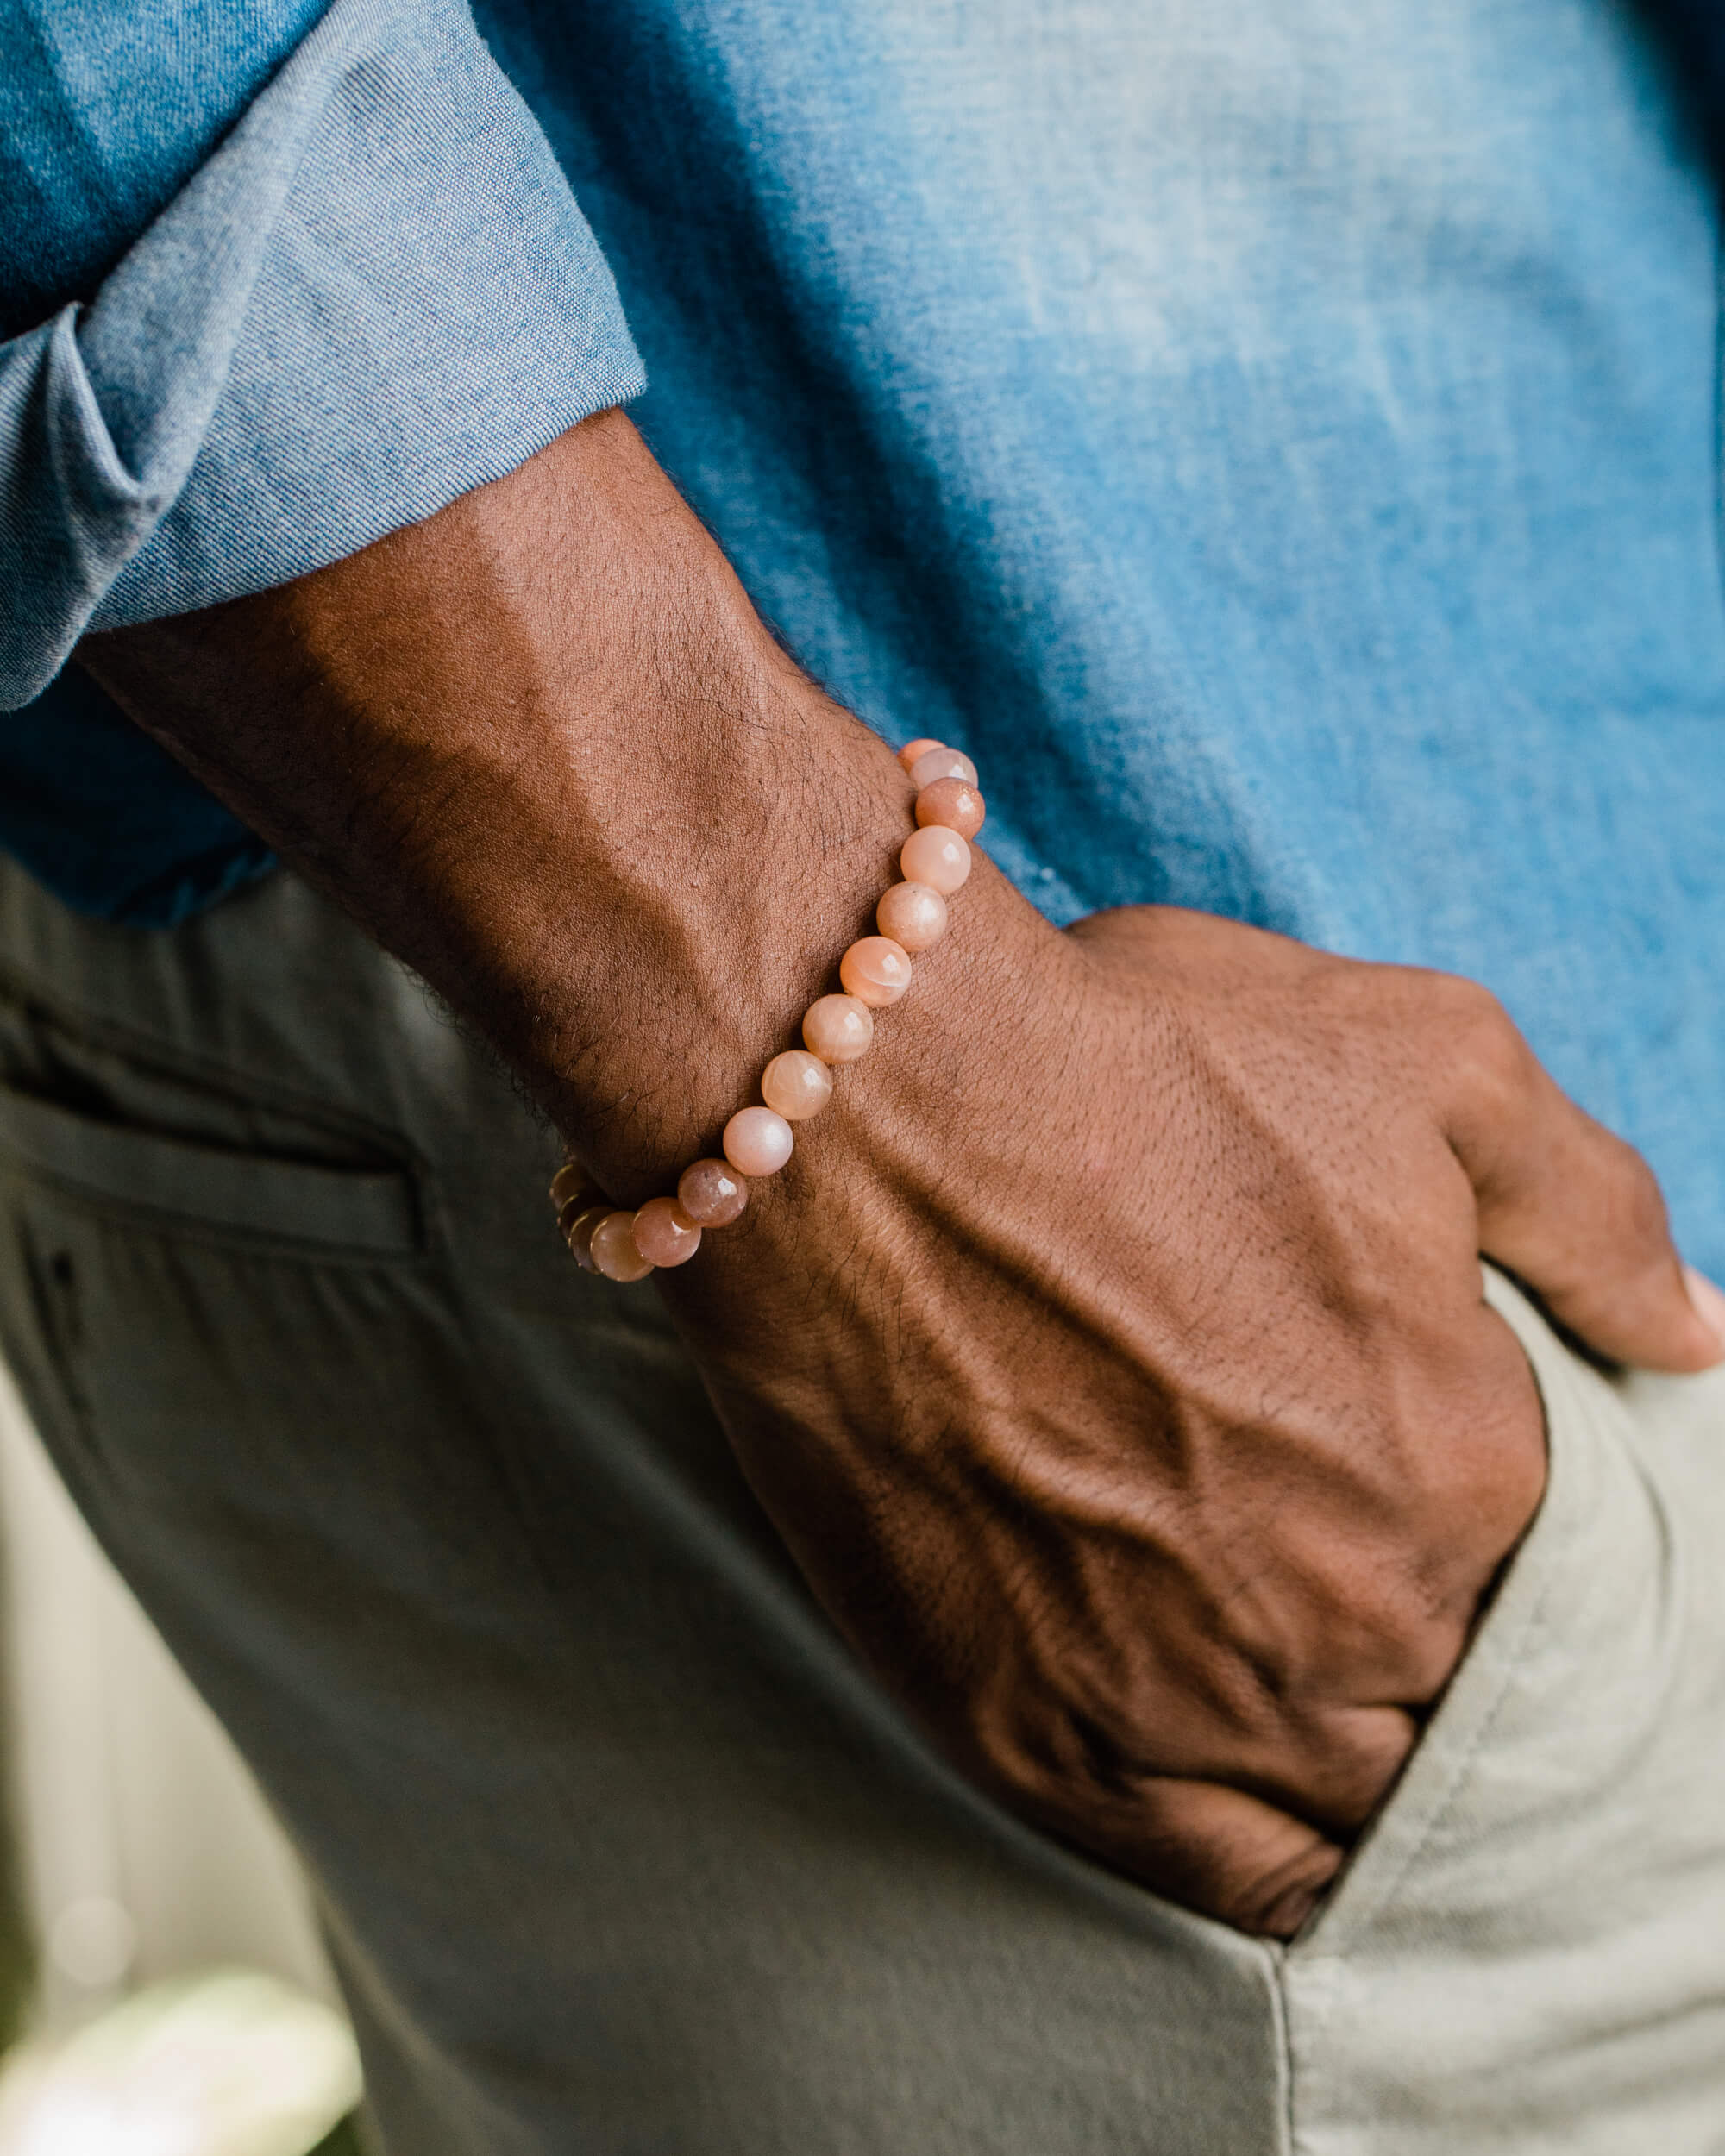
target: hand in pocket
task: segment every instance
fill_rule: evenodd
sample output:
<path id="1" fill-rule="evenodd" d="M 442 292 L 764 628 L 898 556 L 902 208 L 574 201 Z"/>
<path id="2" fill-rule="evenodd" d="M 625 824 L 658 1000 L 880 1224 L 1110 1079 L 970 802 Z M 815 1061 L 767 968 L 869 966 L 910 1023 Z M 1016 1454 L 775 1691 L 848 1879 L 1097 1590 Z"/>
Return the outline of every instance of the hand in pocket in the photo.
<path id="1" fill-rule="evenodd" d="M 773 1213 L 665 1283 L 746 1469 L 816 1590 L 850 1639 L 962 1764 L 1029 1818 L 1163 1892 L 1251 1931 L 1285 1935 L 1298 1927 L 1397 1773 L 1542 1490 L 1541 1411 L 1521 1349 L 1481 1296 L 1482 1250 L 1529 1281 L 1557 1315 L 1604 1355 L 1683 1370 L 1717 1360 L 1722 1345 L 1690 1302 L 1650 1171 L 1559 1092 L 1491 997 L 1454 978 L 1340 961 L 1228 921 L 1137 908 L 972 955 L 962 1040 L 944 1001 L 847 1096 L 809 1213 L 794 1224 Z"/>

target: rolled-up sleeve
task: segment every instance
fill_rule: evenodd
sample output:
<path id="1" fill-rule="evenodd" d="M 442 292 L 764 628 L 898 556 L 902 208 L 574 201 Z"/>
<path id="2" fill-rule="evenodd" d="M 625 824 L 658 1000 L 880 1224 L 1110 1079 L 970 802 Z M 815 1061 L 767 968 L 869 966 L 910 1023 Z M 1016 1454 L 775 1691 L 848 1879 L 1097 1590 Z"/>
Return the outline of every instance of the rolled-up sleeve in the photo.
<path id="1" fill-rule="evenodd" d="M 91 290 L 0 346 L 0 707 L 16 710 L 44 690 L 83 633 L 198 608 L 281 582 L 352 552 L 512 468 L 585 417 L 636 395 L 644 382 L 611 276 L 537 124 L 498 69 L 460 0 L 334 0 L 207 156 Z"/>

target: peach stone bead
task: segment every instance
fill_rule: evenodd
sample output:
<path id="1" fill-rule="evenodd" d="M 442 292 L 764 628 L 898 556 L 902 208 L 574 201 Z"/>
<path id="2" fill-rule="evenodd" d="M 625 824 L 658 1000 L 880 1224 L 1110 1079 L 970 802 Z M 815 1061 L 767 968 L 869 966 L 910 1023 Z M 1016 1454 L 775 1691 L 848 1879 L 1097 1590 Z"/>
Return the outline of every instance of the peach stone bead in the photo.
<path id="1" fill-rule="evenodd" d="M 599 1223 L 608 1216 L 612 1209 L 608 1203 L 600 1203 L 579 1209 L 574 1216 L 560 1219 L 569 1251 L 582 1269 L 591 1272 L 599 1270 L 592 1254 L 592 1238 Z"/>
<path id="2" fill-rule="evenodd" d="M 925 884 L 944 897 L 957 891 L 966 881 L 971 868 L 970 848 L 963 836 L 937 824 L 920 827 L 906 843 L 900 856 L 901 871 L 906 881 Z"/>
<path id="3" fill-rule="evenodd" d="M 923 755 L 944 745 L 932 737 L 920 737 L 907 743 L 897 752 L 897 760 L 906 772 Z"/>
<path id="4" fill-rule="evenodd" d="M 877 906 L 876 921 L 881 934 L 894 940 L 908 952 L 917 954 L 932 948 L 944 933 L 949 923 L 949 910 L 941 894 L 925 884 L 901 881 L 888 887 Z"/>
<path id="5" fill-rule="evenodd" d="M 635 1241 L 633 1232 L 634 1214 L 625 1211 L 611 1211 L 596 1225 L 592 1235 L 590 1247 L 594 1269 L 610 1280 L 624 1282 L 639 1281 L 654 1269 L 651 1261 L 643 1256 Z"/>
<path id="6" fill-rule="evenodd" d="M 549 1189 L 552 1203 L 561 1212 L 574 1198 L 585 1195 L 591 1200 L 598 1194 L 590 1177 L 578 1163 L 571 1160 L 563 1162 L 554 1176 Z"/>
<path id="7" fill-rule="evenodd" d="M 850 994 L 874 1008 L 884 1007 L 897 1002 L 910 987 L 913 971 L 909 956 L 898 943 L 883 935 L 857 939 L 842 955 L 839 969 L 842 984 Z"/>
<path id="8" fill-rule="evenodd" d="M 831 994 L 819 999 L 806 1013 L 802 1026 L 803 1037 L 809 1050 L 825 1063 L 837 1065 L 852 1062 L 863 1056 L 873 1040 L 874 1018 L 868 1006 L 850 994 Z"/>
<path id="9" fill-rule="evenodd" d="M 953 830 L 967 840 L 975 836 L 985 818 L 985 805 L 982 796 L 974 785 L 956 777 L 937 779 L 920 791 L 915 801 L 916 820 L 919 827 L 936 826 Z"/>
<path id="10" fill-rule="evenodd" d="M 786 1163 L 794 1150 L 794 1138 L 790 1122 L 767 1106 L 750 1106 L 737 1112 L 725 1125 L 722 1141 L 724 1153 L 733 1166 L 746 1176 L 759 1177 L 774 1174 Z"/>
<path id="11" fill-rule="evenodd" d="M 684 1170 L 677 1185 L 677 1204 L 685 1216 L 704 1228 L 727 1225 L 739 1217 L 746 1207 L 749 1197 L 747 1182 L 726 1160 L 709 1157 L 696 1161 Z"/>
<path id="12" fill-rule="evenodd" d="M 826 1105 L 831 1095 L 833 1082 L 830 1068 L 818 1057 L 806 1050 L 791 1050 L 775 1056 L 767 1065 L 761 1080 L 761 1091 L 767 1106 L 788 1120 L 796 1121 L 813 1115 Z"/>
<path id="13" fill-rule="evenodd" d="M 635 1213 L 632 1233 L 640 1255 L 656 1268 L 668 1268 L 682 1264 L 695 1254 L 702 1238 L 701 1227 L 685 1216 L 674 1200 L 662 1196 L 649 1200 Z"/>
<path id="14" fill-rule="evenodd" d="M 976 768 L 969 757 L 956 750 L 943 746 L 928 750 L 908 767 L 913 783 L 919 791 L 941 778 L 956 777 L 974 787 L 978 782 Z"/>

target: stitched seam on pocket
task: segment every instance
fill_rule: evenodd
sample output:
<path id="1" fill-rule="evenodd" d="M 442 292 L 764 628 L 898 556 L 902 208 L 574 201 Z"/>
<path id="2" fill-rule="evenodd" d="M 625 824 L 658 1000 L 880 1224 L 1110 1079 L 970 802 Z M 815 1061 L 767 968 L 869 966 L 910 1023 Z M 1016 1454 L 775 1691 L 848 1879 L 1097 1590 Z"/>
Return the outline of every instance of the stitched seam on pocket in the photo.
<path id="1" fill-rule="evenodd" d="M 110 1054 L 147 1077 L 205 1094 L 223 1103 L 264 1109 L 304 1126 L 309 1136 L 342 1137 L 370 1147 L 412 1180 L 416 1187 L 422 1233 L 429 1240 L 441 1226 L 433 1199 L 434 1181 L 429 1159 L 404 1131 L 386 1122 L 323 1095 L 291 1087 L 248 1069 L 242 1069 L 172 1042 L 66 1003 L 31 975 L 20 972 L 0 957 L 0 1000 L 25 1012 L 37 1011 L 73 1044 Z"/>
<path id="2" fill-rule="evenodd" d="M 0 1087 L 0 1164 L 87 1212 L 136 1221 L 160 1233 L 378 1262 L 415 1257 L 425 1249 L 411 1170 L 349 1171 L 209 1147 L 122 1125 L 107 1125 L 45 1101 Z"/>
<path id="3" fill-rule="evenodd" d="M 168 1212 L 100 1195 L 33 1170 L 13 1170 L 54 1206 L 100 1224 L 168 1244 L 223 1249 L 258 1257 L 312 1266 L 413 1268 L 427 1263 L 435 1255 L 426 1244 L 386 1248 L 297 1235 L 278 1229 L 252 1229 L 212 1221 L 191 1212 Z M 0 1178 L 13 1166 L 0 1150 Z"/>

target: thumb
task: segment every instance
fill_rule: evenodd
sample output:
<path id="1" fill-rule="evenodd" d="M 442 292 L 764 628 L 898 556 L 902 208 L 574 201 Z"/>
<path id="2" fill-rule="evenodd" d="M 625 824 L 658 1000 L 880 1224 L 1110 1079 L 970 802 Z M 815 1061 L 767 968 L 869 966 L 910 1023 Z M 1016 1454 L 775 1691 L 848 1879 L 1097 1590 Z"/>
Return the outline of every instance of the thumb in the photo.
<path id="1" fill-rule="evenodd" d="M 1482 1252 L 1506 1265 L 1537 1292 L 1555 1317 L 1601 1355 L 1616 1362 L 1676 1372 L 1697 1372 L 1725 1360 L 1725 1294 L 1680 1261 L 1671 1238 L 1665 1206 L 1657 1181 L 1641 1156 L 1571 1101 L 1543 1069 L 1509 1019 L 1499 1012 L 1503 1038 L 1464 1081 L 1447 1125 L 1451 1143 L 1475 1188 Z"/>

